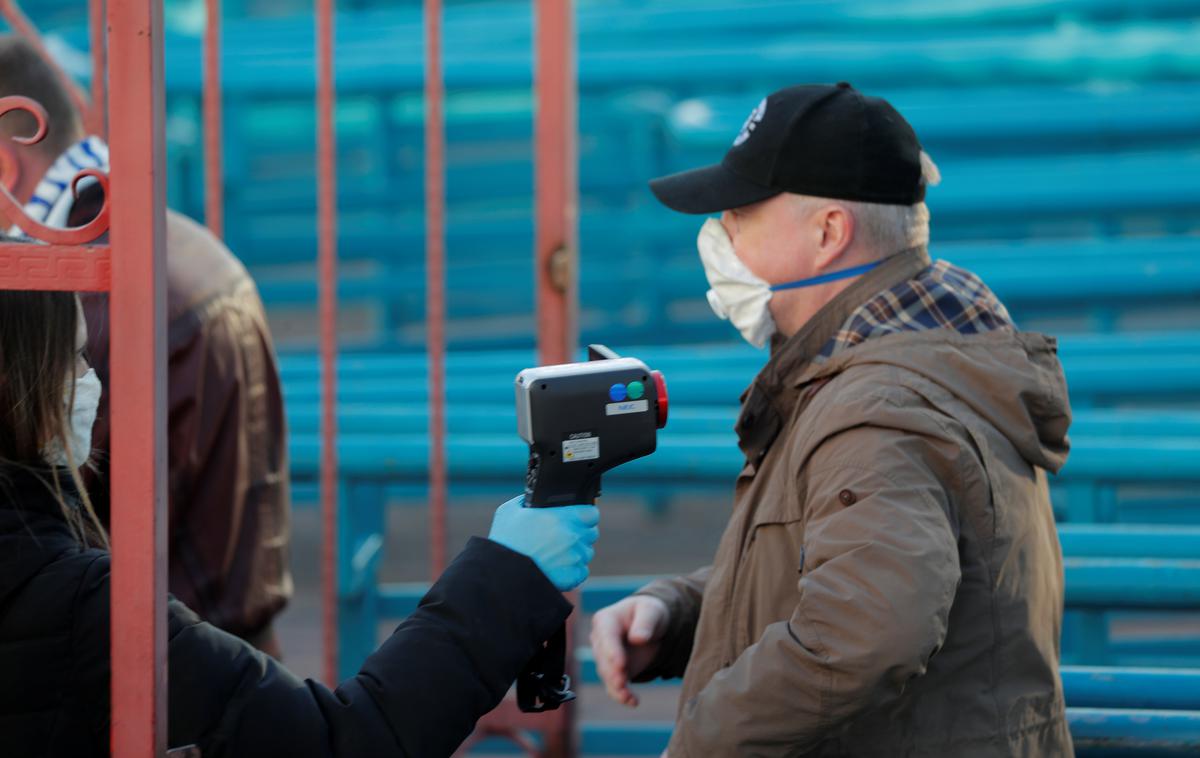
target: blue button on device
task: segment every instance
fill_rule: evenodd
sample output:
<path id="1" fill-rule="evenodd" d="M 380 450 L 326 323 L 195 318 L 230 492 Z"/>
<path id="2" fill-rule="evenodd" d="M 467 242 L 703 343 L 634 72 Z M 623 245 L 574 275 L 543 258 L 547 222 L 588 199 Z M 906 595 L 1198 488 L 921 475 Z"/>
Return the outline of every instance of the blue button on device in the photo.
<path id="1" fill-rule="evenodd" d="M 624 401 L 627 397 L 627 390 L 624 384 L 619 383 L 613 385 L 610 389 L 610 397 L 612 401 L 617 402 Z"/>

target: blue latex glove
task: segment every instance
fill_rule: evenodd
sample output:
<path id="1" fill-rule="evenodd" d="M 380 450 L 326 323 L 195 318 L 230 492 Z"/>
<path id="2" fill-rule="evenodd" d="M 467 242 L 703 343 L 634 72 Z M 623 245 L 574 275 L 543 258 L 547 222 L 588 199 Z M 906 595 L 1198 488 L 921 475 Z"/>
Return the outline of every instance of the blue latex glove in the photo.
<path id="1" fill-rule="evenodd" d="M 589 574 L 588 565 L 594 556 L 594 544 L 598 538 L 599 511 L 595 505 L 578 505 L 544 508 L 525 508 L 523 494 L 499 506 L 495 514 L 489 538 L 510 549 L 530 557 L 557 588 L 562 591 L 574 589 L 584 582 Z"/>

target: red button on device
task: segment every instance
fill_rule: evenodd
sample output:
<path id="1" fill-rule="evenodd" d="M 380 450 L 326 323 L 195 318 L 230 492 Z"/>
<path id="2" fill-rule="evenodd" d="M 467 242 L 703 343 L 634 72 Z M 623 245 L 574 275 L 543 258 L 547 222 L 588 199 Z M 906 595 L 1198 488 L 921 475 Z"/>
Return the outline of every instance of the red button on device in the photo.
<path id="1" fill-rule="evenodd" d="M 665 427 L 668 419 L 669 400 L 666 382 L 663 374 L 659 371 L 655 370 L 650 373 L 655 381 L 657 392 L 658 428 L 661 429 Z"/>

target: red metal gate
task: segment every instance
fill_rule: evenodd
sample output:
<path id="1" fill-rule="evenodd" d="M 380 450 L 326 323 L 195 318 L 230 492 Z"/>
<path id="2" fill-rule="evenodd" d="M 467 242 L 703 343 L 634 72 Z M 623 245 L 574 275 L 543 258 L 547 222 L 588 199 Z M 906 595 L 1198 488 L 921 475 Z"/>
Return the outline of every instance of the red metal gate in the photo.
<path id="1" fill-rule="evenodd" d="M 107 104 L 120 128 L 113 130 L 105 207 L 94 221 L 78 229 L 56 230 L 32 222 L 9 192 L 0 187 L 0 208 L 7 220 L 48 245 L 0 244 L 0 289 L 109 291 L 112 350 L 122 358 L 111 365 L 110 407 L 113 416 L 111 469 L 113 554 L 111 580 L 112 607 L 112 753 L 126 758 L 152 758 L 163 755 L 166 745 L 165 400 L 165 317 L 163 251 L 165 238 L 162 29 L 161 4 L 147 0 L 111 0 L 106 7 L 94 0 L 91 10 L 94 62 L 92 104 L 73 83 L 69 87 L 90 131 L 104 133 L 105 49 L 111 52 L 106 71 L 120 83 Z M 0 7 L 12 27 L 40 47 L 40 38 L 11 1 Z M 34 113 L 42 125 L 37 138 L 45 135 L 45 114 L 39 105 L 21 98 L 4 98 L 3 110 L 18 108 Z M 107 232 L 108 245 L 88 245 Z"/>

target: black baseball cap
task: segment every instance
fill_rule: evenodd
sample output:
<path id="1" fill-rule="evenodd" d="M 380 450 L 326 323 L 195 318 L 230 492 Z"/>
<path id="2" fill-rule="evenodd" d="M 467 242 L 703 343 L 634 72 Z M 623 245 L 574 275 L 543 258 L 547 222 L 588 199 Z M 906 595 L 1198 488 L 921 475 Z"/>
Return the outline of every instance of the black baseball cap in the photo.
<path id="1" fill-rule="evenodd" d="M 830 198 L 886 204 L 913 205 L 925 199 L 921 165 L 921 146 L 911 125 L 884 99 L 866 96 L 844 81 L 834 85 L 800 85 L 782 89 L 767 96 L 754 108 L 721 163 L 653 179 L 649 185 L 654 194 L 667 207 L 684 213 L 710 214 L 765 200 L 783 192 Z"/>

